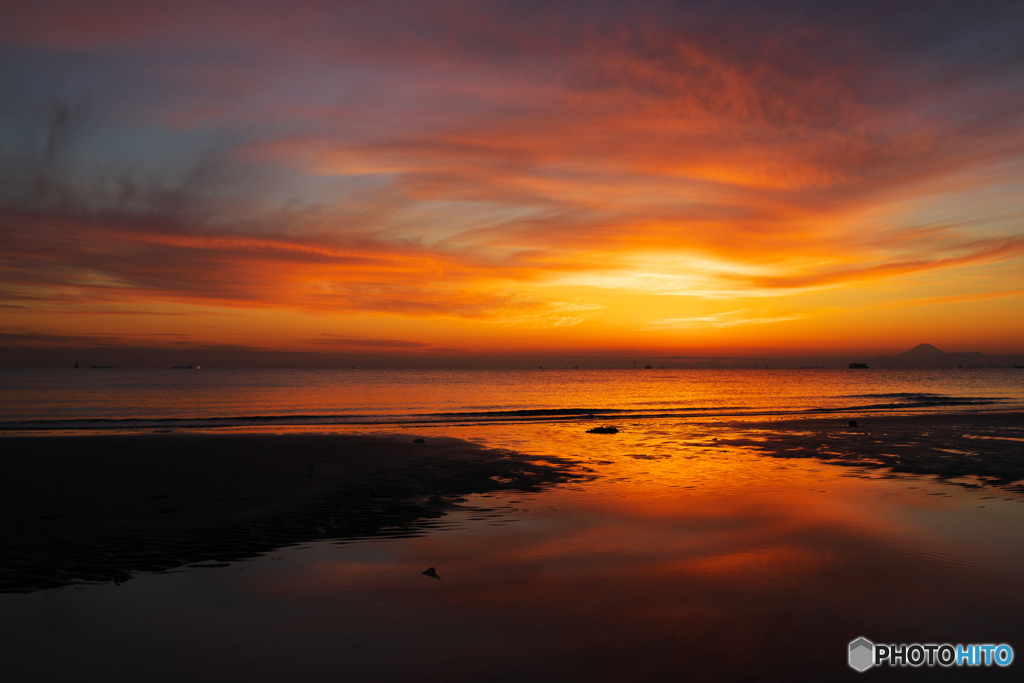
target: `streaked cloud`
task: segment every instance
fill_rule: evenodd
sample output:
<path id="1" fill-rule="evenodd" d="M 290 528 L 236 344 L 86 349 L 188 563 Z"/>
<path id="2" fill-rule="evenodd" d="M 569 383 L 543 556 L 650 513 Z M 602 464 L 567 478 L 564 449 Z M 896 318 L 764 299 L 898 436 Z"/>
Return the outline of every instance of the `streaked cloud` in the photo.
<path id="1" fill-rule="evenodd" d="M 360 321 L 351 334 L 297 337 L 317 346 L 375 346 L 394 349 L 440 348 L 461 336 L 505 338 L 510 328 L 556 334 L 606 323 L 625 336 L 627 297 L 645 298 L 634 329 L 674 339 L 672 331 L 796 325 L 806 332 L 839 303 L 761 305 L 755 301 L 872 291 L 867 310 L 949 305 L 965 294 L 951 287 L 922 298 L 916 288 L 940 273 L 970 273 L 977 301 L 1024 287 L 1012 267 L 1024 258 L 1019 187 L 1024 177 L 1023 7 L 1013 2 L 980 2 L 967 14 L 955 3 L 874 1 L 836 6 L 801 0 L 710 2 L 313 2 L 209 2 L 145 3 L 42 0 L 10 9 L 0 33 L 7 47 L 0 73 L 12 96 L 0 111 L 0 295 L 22 323 L 78 335 L 75 320 L 55 312 L 120 314 L 174 305 L 208 317 L 241 310 L 246 318 L 290 315 Z M 718 302 L 716 312 L 679 313 L 677 296 Z"/>
<path id="2" fill-rule="evenodd" d="M 807 317 L 799 314 L 781 315 L 773 315 L 765 311 L 737 310 L 706 315 L 678 318 L 672 318 L 650 321 L 651 325 L 656 326 L 682 328 L 687 328 L 699 326 L 728 327 L 739 325 L 757 325 L 795 320 Z"/>
<path id="3" fill-rule="evenodd" d="M 431 344 L 420 342 L 390 339 L 372 339 L 348 337 L 342 337 L 334 335 L 325 335 L 319 338 L 307 340 L 310 343 L 329 346 L 354 347 L 370 347 L 399 348 L 406 349 L 431 347 Z"/>

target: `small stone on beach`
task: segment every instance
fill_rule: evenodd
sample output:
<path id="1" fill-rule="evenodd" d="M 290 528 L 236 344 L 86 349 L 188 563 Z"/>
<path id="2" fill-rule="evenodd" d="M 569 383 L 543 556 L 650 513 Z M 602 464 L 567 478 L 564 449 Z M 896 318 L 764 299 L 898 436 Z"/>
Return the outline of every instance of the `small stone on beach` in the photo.
<path id="1" fill-rule="evenodd" d="M 431 567 L 421 573 L 424 575 L 437 579 L 441 579 L 441 578 L 434 567 Z"/>

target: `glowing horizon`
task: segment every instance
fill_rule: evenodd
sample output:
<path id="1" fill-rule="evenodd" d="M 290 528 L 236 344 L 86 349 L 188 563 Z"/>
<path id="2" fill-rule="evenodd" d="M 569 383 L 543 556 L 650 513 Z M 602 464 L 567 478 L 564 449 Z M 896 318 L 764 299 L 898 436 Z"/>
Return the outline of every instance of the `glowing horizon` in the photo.
<path id="1" fill-rule="evenodd" d="M 983 2 L 966 15 L 950 5 L 866 2 L 844 9 L 797 1 L 763 3 L 437 2 L 147 3 L 42 1 L 11 9 L 1 29 L 0 72 L 11 100 L 0 113 L 0 289 L 4 310 L 0 354 L 19 349 L 123 348 L 176 350 L 233 347 L 282 352 L 485 357 L 513 354 L 711 353 L 897 353 L 925 341 L 951 352 L 1024 353 L 1024 234 L 1021 192 L 1024 170 L 1023 8 L 1017 3 Z"/>

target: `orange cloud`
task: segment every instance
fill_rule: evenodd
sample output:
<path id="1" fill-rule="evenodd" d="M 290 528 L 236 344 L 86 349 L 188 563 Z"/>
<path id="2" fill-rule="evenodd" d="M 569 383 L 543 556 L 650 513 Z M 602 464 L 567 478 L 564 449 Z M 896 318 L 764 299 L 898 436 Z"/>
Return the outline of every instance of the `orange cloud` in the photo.
<path id="1" fill-rule="evenodd" d="M 917 28 L 912 8 L 887 8 L 885 13 L 792 1 L 771 9 L 753 1 L 723 10 L 714 3 L 546 3 L 452 2 L 297 2 L 284 14 L 273 4 L 191 3 L 30 3 L 12 10 L 0 34 L 17 51 L 45 54 L 56 63 L 74 54 L 84 82 L 111 83 L 94 100 L 95 131 L 74 119 L 84 107 L 55 108 L 0 151 L 0 283 L 6 299 L 34 310 L 90 306 L 140 310 L 156 302 L 338 317 L 372 316 L 446 322 L 449 338 L 466 333 L 463 323 L 560 330 L 590 322 L 625 325 L 609 311 L 628 309 L 627 298 L 647 297 L 633 329 L 663 334 L 695 324 L 717 329 L 794 324 L 808 330 L 826 301 L 795 314 L 792 307 L 762 307 L 751 300 L 888 285 L 894 307 L 922 299 L 909 290 L 932 272 L 971 268 L 989 293 L 1019 289 L 998 270 L 1024 254 L 1017 193 L 1024 147 L 1019 80 L 1008 65 L 1023 56 L 1012 18 L 985 7 L 970 17 L 930 7 L 932 32 Z M 310 343 L 383 345 L 419 338 L 398 330 L 361 329 Z M 717 312 L 677 310 L 679 296 L 726 300 Z M 14 82 L 47 82 L 46 60 L 32 59 Z M 937 291 L 934 301 L 954 302 L 962 292 Z"/>

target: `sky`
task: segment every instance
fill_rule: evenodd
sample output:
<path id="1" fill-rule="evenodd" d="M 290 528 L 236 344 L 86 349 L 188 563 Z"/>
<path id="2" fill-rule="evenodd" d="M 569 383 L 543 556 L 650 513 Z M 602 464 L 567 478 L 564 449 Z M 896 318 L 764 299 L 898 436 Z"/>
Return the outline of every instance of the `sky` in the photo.
<path id="1" fill-rule="evenodd" d="M 1024 353 L 1024 3 L 896 0 L 824 3 L 819 0 L 483 1 L 176 0 L 169 2 L 39 0 L 6 7 L 0 39 L 0 365 L 57 364 L 120 356 L 135 365 L 181 362 L 324 363 L 477 364 L 540 358 L 893 353 L 926 341 L 951 352 Z"/>

